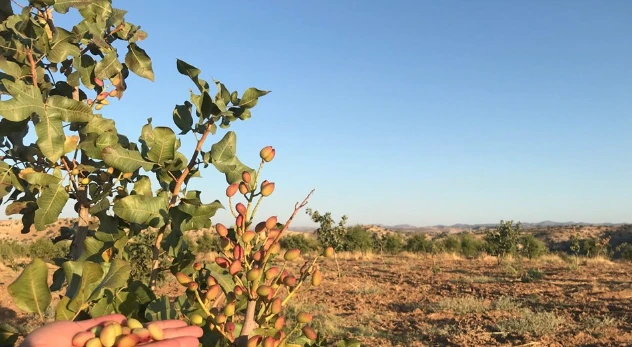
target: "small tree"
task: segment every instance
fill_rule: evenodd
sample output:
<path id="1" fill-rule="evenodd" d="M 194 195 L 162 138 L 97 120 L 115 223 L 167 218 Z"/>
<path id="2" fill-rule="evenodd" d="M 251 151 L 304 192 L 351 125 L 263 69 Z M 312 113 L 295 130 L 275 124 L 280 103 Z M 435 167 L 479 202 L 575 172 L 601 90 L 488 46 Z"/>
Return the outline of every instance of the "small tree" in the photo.
<path id="1" fill-rule="evenodd" d="M 506 256 L 515 252 L 518 242 L 518 238 L 521 231 L 521 226 L 520 221 L 514 225 L 514 221 L 505 221 L 501 220 L 499 226 L 493 230 L 488 230 L 485 237 L 488 247 L 489 254 L 497 257 L 498 265 L 500 265 L 502 261 Z"/>
<path id="2" fill-rule="evenodd" d="M 445 252 L 452 253 L 459 253 L 461 249 L 461 243 L 459 239 L 453 235 L 449 235 L 441 240 L 442 241 Z"/>
<path id="3" fill-rule="evenodd" d="M 373 249 L 373 242 L 372 235 L 365 229 L 359 225 L 348 228 L 345 238 L 345 250 L 352 252 L 355 251 L 360 251 L 365 254 L 369 251 Z"/>
<path id="4" fill-rule="evenodd" d="M 470 233 L 465 233 L 460 236 L 461 247 L 461 252 L 464 256 L 469 257 L 474 257 L 478 255 L 485 247 L 484 240 L 475 239 Z"/>
<path id="5" fill-rule="evenodd" d="M 401 235 L 397 233 L 388 233 L 383 236 L 384 240 L 384 250 L 392 254 L 396 254 L 402 251 L 404 247 L 405 243 Z"/>
<path id="6" fill-rule="evenodd" d="M 345 243 L 345 236 L 347 232 L 346 222 L 348 218 L 346 215 L 343 215 L 337 225 L 331 216 L 331 212 L 328 212 L 323 215 L 316 211 L 314 211 L 310 208 L 306 208 L 306 214 L 308 214 L 314 222 L 320 224 L 319 228 L 317 228 L 315 232 L 318 242 L 324 247 L 332 247 L 334 250 L 334 257 L 337 267 L 338 277 L 342 277 L 336 254 L 336 252 L 343 250 Z"/>
<path id="7" fill-rule="evenodd" d="M 528 259 L 532 259 L 537 258 L 541 256 L 547 252 L 547 248 L 543 241 L 536 238 L 533 235 L 529 234 L 521 236 L 519 242 L 521 246 L 520 253 L 523 256 L 527 257 Z"/>
<path id="8" fill-rule="evenodd" d="M 410 252 L 417 253 L 427 253 L 431 252 L 432 246 L 432 241 L 427 238 L 425 234 L 415 234 L 407 239 L 405 249 Z"/>

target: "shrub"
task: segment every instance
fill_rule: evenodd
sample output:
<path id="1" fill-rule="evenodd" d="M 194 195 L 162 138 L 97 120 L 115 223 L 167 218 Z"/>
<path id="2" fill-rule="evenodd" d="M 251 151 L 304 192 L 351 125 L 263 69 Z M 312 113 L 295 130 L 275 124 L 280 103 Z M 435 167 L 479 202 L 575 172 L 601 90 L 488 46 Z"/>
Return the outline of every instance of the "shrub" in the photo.
<path id="1" fill-rule="evenodd" d="M 523 309 L 519 317 L 512 317 L 498 321 L 497 327 L 501 332 L 521 334 L 522 335 L 528 334 L 537 337 L 550 334 L 555 333 L 560 325 L 561 325 L 566 321 L 561 317 L 559 317 L 552 312 L 535 312 L 525 309 Z"/>
<path id="2" fill-rule="evenodd" d="M 337 225 L 332 218 L 330 211 L 324 214 L 320 214 L 319 211 L 314 211 L 310 208 L 306 208 L 306 214 L 308 214 L 314 222 L 319 224 L 319 227 L 314 232 L 319 243 L 324 247 L 333 247 L 335 251 L 343 250 L 345 245 L 345 237 L 347 232 L 347 228 L 345 225 L 347 220 L 347 216 L 343 215 Z"/>
<path id="3" fill-rule="evenodd" d="M 298 234 L 291 235 L 287 235 L 280 239 L 280 247 L 287 250 L 292 249 L 299 249 L 302 253 L 306 253 L 316 251 L 319 249 L 319 243 L 313 238 Z"/>
<path id="4" fill-rule="evenodd" d="M 499 265 L 506 256 L 514 253 L 518 242 L 518 238 L 521 230 L 520 221 L 515 226 L 512 221 L 506 221 L 501 220 L 499 226 L 492 230 L 487 231 L 485 238 L 487 245 L 487 250 L 490 255 L 496 256 L 498 260 Z"/>
<path id="5" fill-rule="evenodd" d="M 533 235 L 529 234 L 528 235 L 524 235 L 520 237 L 520 242 L 521 247 L 520 252 L 519 250 L 520 255 L 524 256 L 530 259 L 534 259 L 539 257 L 543 255 L 547 252 L 547 248 L 544 242 L 536 238 Z"/>
<path id="6" fill-rule="evenodd" d="M 632 261 L 632 245 L 631 245 L 627 243 L 623 243 L 617 247 L 617 249 L 619 253 L 620 258 L 627 261 Z"/>
<path id="7" fill-rule="evenodd" d="M 390 233 L 383 236 L 384 240 L 384 250 L 392 254 L 396 254 L 398 253 L 403 249 L 404 245 L 404 241 L 402 237 L 402 236 L 397 233 Z"/>
<path id="8" fill-rule="evenodd" d="M 460 235 L 461 245 L 460 246 L 462 254 L 467 257 L 473 257 L 477 256 L 484 250 L 486 246 L 484 241 L 474 238 L 470 233 L 465 233 Z"/>
<path id="9" fill-rule="evenodd" d="M 354 251 L 360 251 L 364 253 L 372 250 L 374 246 L 372 236 L 370 232 L 359 225 L 348 228 L 345 238 L 345 250 L 353 252 Z"/>
<path id="10" fill-rule="evenodd" d="M 198 253 L 204 253 L 217 252 L 221 250 L 221 245 L 219 237 L 216 236 L 205 230 L 200 237 L 195 241 L 190 241 L 193 243 L 189 243 L 190 248 L 196 247 L 191 251 Z"/>
<path id="11" fill-rule="evenodd" d="M 450 235 L 443 239 L 441 241 L 443 245 L 442 249 L 446 252 L 451 253 L 459 253 L 461 249 L 461 243 L 459 239 L 455 236 L 454 235 Z"/>
<path id="12" fill-rule="evenodd" d="M 425 234 L 415 234 L 408 238 L 406 242 L 405 249 L 410 252 L 417 253 L 430 253 L 432 250 L 432 241 L 427 238 Z"/>
<path id="13" fill-rule="evenodd" d="M 526 283 L 531 282 L 539 281 L 544 278 L 544 273 L 537 269 L 533 268 L 529 268 L 529 269 L 521 274 L 521 281 Z"/>
<path id="14" fill-rule="evenodd" d="M 28 245 L 28 256 L 34 258 L 41 258 L 47 260 L 52 260 L 56 258 L 64 258 L 68 254 L 69 248 L 69 242 L 61 241 L 57 243 L 53 243 L 50 239 L 46 238 L 38 238 L 33 242 Z"/>

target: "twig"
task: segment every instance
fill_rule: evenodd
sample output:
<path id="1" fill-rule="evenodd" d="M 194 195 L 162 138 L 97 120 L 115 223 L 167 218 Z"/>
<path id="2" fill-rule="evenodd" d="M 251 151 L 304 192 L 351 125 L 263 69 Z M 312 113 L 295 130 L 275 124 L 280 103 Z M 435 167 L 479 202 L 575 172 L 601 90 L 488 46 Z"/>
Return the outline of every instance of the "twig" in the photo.
<path id="1" fill-rule="evenodd" d="M 32 80 L 34 86 L 37 86 L 37 77 L 36 64 L 33 57 L 32 53 L 32 49 L 28 48 L 27 51 L 26 51 L 30 66 Z"/>
<path id="2" fill-rule="evenodd" d="M 73 190 L 76 191 L 77 191 L 77 185 L 74 177 L 71 172 L 72 170 L 69 166 L 67 162 L 65 157 L 62 157 L 62 163 L 69 174 L 70 180 L 73 186 Z"/>
<path id="3" fill-rule="evenodd" d="M 24 8 L 24 6 L 20 4 L 15 0 L 11 0 L 14 4 L 20 8 Z"/>

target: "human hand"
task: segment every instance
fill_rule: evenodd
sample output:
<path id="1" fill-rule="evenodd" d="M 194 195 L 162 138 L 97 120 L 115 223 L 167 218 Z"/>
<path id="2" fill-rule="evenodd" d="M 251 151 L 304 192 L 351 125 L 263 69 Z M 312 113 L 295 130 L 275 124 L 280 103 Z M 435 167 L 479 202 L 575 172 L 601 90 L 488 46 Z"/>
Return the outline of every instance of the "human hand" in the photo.
<path id="1" fill-rule="evenodd" d="M 75 322 L 71 321 L 59 321 L 47 324 L 29 334 L 26 338 L 20 345 L 20 347 L 72 347 L 72 340 L 75 335 L 80 332 L 89 330 L 94 327 L 108 321 L 115 321 L 122 324 L 126 321 L 125 316 L 118 314 L 114 314 L 93 319 Z M 199 347 L 198 337 L 202 336 L 203 332 L 201 328 L 196 326 L 188 326 L 184 321 L 176 320 L 155 321 L 164 331 L 164 340 L 140 344 L 138 346 L 157 347 Z"/>

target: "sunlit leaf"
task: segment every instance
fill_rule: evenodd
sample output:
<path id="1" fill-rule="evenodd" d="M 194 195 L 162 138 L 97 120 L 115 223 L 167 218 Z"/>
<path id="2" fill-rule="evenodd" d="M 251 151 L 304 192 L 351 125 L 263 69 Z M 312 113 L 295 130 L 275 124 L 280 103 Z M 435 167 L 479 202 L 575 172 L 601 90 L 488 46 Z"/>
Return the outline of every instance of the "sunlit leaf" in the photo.
<path id="1" fill-rule="evenodd" d="M 17 307 L 24 311 L 31 313 L 37 313 L 40 317 L 44 317 L 44 314 L 51 301 L 52 297 L 48 284 L 48 268 L 45 262 L 41 258 L 36 258 L 28 265 L 27 265 L 19 276 L 13 283 L 8 286 L 8 292 L 12 297 Z"/>
<path id="2" fill-rule="evenodd" d="M 151 59 L 144 50 L 134 43 L 130 43 L 128 46 L 128 51 L 125 57 L 125 62 L 129 69 L 136 74 L 149 80 L 154 81 L 154 72 L 153 72 Z"/>
<path id="3" fill-rule="evenodd" d="M 44 188 L 40 196 L 37 200 L 38 209 L 35 212 L 35 226 L 38 231 L 43 231 L 48 225 L 57 221 L 60 214 L 69 198 L 70 197 L 62 185 L 52 185 Z"/>

